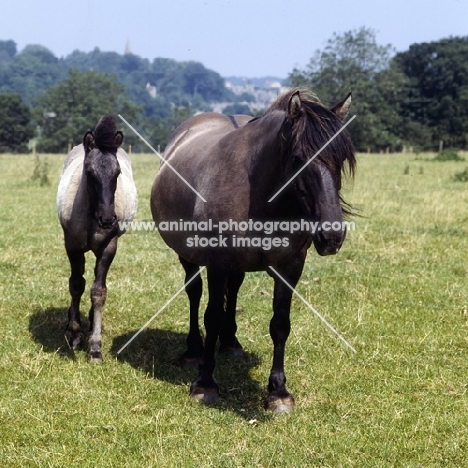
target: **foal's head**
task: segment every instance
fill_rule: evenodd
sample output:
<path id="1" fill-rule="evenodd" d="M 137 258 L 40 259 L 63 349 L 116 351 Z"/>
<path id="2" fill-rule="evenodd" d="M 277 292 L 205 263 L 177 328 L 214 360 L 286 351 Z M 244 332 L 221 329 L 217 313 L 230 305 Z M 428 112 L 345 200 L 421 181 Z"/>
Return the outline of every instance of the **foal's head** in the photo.
<path id="1" fill-rule="evenodd" d="M 117 159 L 117 150 L 123 141 L 123 133 L 117 130 L 115 116 L 108 115 L 101 118 L 96 127 L 94 133 L 90 131 L 86 133 L 83 140 L 83 144 L 85 151 L 84 168 L 87 180 L 87 186 L 89 198 L 89 207 L 100 228 L 109 229 L 116 225 L 117 217 L 115 211 L 114 200 L 118 177 L 121 171 L 119 163 Z"/>

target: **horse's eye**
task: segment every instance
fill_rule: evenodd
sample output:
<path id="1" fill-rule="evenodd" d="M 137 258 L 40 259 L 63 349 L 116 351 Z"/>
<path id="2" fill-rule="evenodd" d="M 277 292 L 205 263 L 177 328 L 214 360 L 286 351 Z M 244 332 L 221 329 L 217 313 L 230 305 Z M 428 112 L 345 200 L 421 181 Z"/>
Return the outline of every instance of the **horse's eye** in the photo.
<path id="1" fill-rule="evenodd" d="M 294 166 L 295 166 L 303 164 L 303 161 L 300 155 L 294 155 L 292 158 L 292 162 Z"/>

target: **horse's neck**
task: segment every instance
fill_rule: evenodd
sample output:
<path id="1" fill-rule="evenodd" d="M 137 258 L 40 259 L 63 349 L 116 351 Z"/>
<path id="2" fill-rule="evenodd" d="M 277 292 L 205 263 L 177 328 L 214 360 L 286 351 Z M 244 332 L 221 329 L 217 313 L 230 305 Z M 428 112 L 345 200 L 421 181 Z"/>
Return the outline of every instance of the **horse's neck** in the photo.
<path id="1" fill-rule="evenodd" d="M 257 193 L 263 192 L 270 193 L 273 188 L 277 186 L 282 177 L 281 145 L 279 133 L 283 121 L 276 116 L 265 120 L 263 125 L 253 129 L 250 141 L 251 146 L 250 177 L 258 186 Z"/>

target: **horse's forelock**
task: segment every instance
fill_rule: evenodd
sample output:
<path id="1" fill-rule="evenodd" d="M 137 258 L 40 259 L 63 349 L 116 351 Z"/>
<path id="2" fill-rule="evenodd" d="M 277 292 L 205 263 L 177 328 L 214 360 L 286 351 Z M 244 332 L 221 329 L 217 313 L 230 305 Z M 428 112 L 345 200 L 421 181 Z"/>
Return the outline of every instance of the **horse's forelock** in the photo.
<path id="1" fill-rule="evenodd" d="M 302 141 L 307 158 L 311 157 L 318 151 L 333 138 L 333 141 L 323 149 L 317 157 L 320 161 L 327 165 L 331 171 L 338 175 L 344 168 L 346 163 L 352 176 L 354 172 L 356 160 L 355 159 L 354 150 L 350 136 L 346 129 L 339 131 L 343 128 L 343 123 L 338 116 L 320 103 L 312 102 L 306 102 L 302 104 L 305 111 L 304 124 L 302 128 L 298 126 L 298 132 L 302 131 L 302 135 L 298 134 L 296 137 L 298 141 Z M 307 155 L 307 149 L 310 151 Z"/>
<path id="2" fill-rule="evenodd" d="M 117 126 L 116 120 L 115 116 L 111 115 L 106 115 L 101 118 L 96 126 L 94 133 L 94 142 L 97 147 L 102 151 L 109 151 L 116 152 L 120 145 L 116 142 Z"/>
<path id="3" fill-rule="evenodd" d="M 328 145 L 316 156 L 317 152 L 329 142 L 343 126 L 343 122 L 335 113 L 319 102 L 317 96 L 304 91 L 299 91 L 302 107 L 301 114 L 290 127 L 289 138 L 283 143 L 286 157 L 299 153 L 303 155 L 306 161 L 314 157 L 329 169 L 337 184 L 337 189 L 341 190 L 341 176 L 348 169 L 349 177 L 354 178 L 356 163 L 353 145 L 348 131 L 345 129 L 340 132 L 330 145 Z M 293 89 L 279 97 L 266 112 L 281 110 L 287 114 L 290 100 L 298 90 Z M 340 195 L 340 200 L 344 216 L 355 214 L 350 207 Z M 287 161 L 283 161 L 283 165 L 287 165 Z"/>
<path id="4" fill-rule="evenodd" d="M 289 152 L 298 150 L 309 160 L 342 128 L 343 123 L 335 113 L 322 104 L 314 94 L 301 90 L 299 94 L 302 106 L 302 115 L 294 124 L 292 128 Z M 347 164 L 350 176 L 354 176 L 356 161 L 353 147 L 349 133 L 345 129 L 334 139 L 333 143 L 328 145 L 316 158 L 327 166 L 332 173 L 339 179 L 342 172 Z M 280 96 L 270 107 L 267 112 L 281 110 L 287 113 L 290 100 L 298 90 L 293 89 Z"/>

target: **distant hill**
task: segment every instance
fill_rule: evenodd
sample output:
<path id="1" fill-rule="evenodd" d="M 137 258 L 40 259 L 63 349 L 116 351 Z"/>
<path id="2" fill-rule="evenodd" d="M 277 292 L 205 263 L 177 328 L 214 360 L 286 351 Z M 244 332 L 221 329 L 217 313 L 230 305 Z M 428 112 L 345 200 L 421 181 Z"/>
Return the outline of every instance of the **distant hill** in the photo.
<path id="1" fill-rule="evenodd" d="M 257 77 L 248 77 L 232 76 L 224 77 L 225 81 L 230 83 L 234 86 L 243 86 L 252 85 L 257 88 L 267 88 L 270 83 L 278 82 L 283 85 L 285 79 L 273 76 Z"/>

